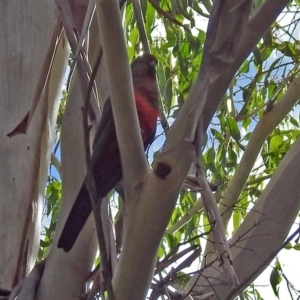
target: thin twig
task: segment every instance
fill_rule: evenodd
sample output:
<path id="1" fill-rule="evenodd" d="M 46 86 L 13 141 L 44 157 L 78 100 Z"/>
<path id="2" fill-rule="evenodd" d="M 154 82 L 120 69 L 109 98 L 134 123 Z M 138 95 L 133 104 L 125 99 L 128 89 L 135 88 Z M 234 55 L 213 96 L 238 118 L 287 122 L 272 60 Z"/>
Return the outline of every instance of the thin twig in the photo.
<path id="1" fill-rule="evenodd" d="M 140 0 L 132 0 L 132 1 L 134 12 L 135 17 L 137 22 L 137 26 L 139 31 L 141 43 L 142 43 L 143 49 L 145 53 L 150 53 L 150 49 L 148 41 L 144 24 L 144 20 L 140 4 Z"/>
<path id="2" fill-rule="evenodd" d="M 219 211 L 215 200 L 206 178 L 202 167 L 199 158 L 202 142 L 203 144 L 203 137 L 202 118 L 198 123 L 196 128 L 195 123 L 196 124 L 194 119 L 194 135 L 195 137 L 192 141 L 191 139 L 187 140 L 187 145 L 194 165 L 196 169 L 196 177 L 199 184 L 203 189 L 201 192 L 203 203 L 209 220 L 211 224 L 215 222 L 216 226 L 212 233 L 215 242 L 215 246 L 220 262 L 223 266 L 225 271 L 227 271 L 230 277 L 230 285 L 235 287 L 239 284 L 237 276 L 234 269 L 232 265 L 232 261 L 231 252 L 226 238 L 225 231 Z M 244 296 L 240 296 L 242 300 Z"/>
<path id="3" fill-rule="evenodd" d="M 167 19 L 171 22 L 177 25 L 182 27 L 187 31 L 190 33 L 191 33 L 190 29 L 183 24 L 175 18 L 172 16 L 167 12 L 162 9 L 155 0 L 148 0 L 152 6 L 156 9 L 157 13 L 161 15 Z"/>
<path id="4" fill-rule="evenodd" d="M 84 135 L 85 155 L 87 172 L 85 181 L 89 194 L 93 208 L 94 217 L 95 217 L 96 228 L 99 245 L 102 266 L 102 270 L 104 279 L 104 283 L 110 297 L 110 299 L 114 299 L 111 281 L 112 277 L 111 270 L 109 263 L 109 260 L 105 242 L 104 234 L 102 224 L 102 219 L 100 209 L 101 204 L 103 199 L 97 199 L 96 186 L 92 166 L 89 136 L 90 131 L 90 127 L 88 124 L 88 110 L 90 103 L 90 98 L 93 84 L 101 61 L 102 55 L 102 51 L 100 51 L 96 62 L 95 67 L 92 72 L 85 98 L 83 110 L 83 123 Z"/>
<path id="5" fill-rule="evenodd" d="M 72 51 L 75 55 L 78 43 L 78 39 L 77 32 L 74 32 L 74 27 L 75 29 L 74 23 L 68 2 L 59 0 L 54 0 L 57 6 L 60 13 L 61 20 L 65 30 L 65 31 Z M 80 47 L 81 50 L 77 60 L 75 60 L 77 64 L 80 77 L 80 82 L 82 90 L 84 97 L 87 90 L 87 86 L 89 85 L 89 78 L 91 75 L 92 71 L 84 50 L 83 47 Z M 93 106 L 89 106 L 88 113 L 91 121 L 94 122 L 96 118 L 95 112 L 90 108 Z M 94 98 L 97 99 L 97 90 L 95 85 L 92 90 L 93 90 Z"/>
<path id="6" fill-rule="evenodd" d="M 76 50 L 74 54 L 74 60 L 78 60 L 77 59 L 80 54 L 82 45 L 83 45 L 85 39 L 87 39 L 88 31 L 90 27 L 91 22 L 95 12 L 95 2 L 92 0 L 90 0 L 88 4 L 88 5 L 84 21 L 79 39 L 78 41 Z"/>

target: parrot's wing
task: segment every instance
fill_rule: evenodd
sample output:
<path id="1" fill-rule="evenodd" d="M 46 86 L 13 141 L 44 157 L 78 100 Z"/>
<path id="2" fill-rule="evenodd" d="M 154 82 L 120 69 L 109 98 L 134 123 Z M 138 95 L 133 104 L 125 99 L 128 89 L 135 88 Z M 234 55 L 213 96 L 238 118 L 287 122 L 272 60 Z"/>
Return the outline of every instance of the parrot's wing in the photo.
<path id="1" fill-rule="evenodd" d="M 147 149 L 152 144 L 155 138 L 157 124 L 155 124 L 155 125 L 152 132 L 145 140 L 146 141 L 143 141 L 145 153 Z"/>
<path id="2" fill-rule="evenodd" d="M 106 196 L 122 177 L 122 170 L 121 161 L 116 134 L 115 127 L 110 99 L 108 99 L 104 105 L 102 117 L 94 139 L 92 158 L 92 168 L 96 184 L 97 196 L 99 198 Z M 158 97 L 157 86 L 155 76 L 155 67 L 157 63 L 155 56 L 148 54 L 144 54 L 132 63 L 132 72 L 135 97 L 139 118 L 144 146 L 145 150 L 151 144 L 155 136 L 157 116 L 158 116 Z M 83 184 L 70 213 L 58 243 L 58 248 L 63 248 L 66 252 L 70 250 L 74 244 L 80 232 L 92 210 L 89 194 L 84 183 Z"/>
<path id="3" fill-rule="evenodd" d="M 107 142 L 111 137 L 114 132 L 115 134 L 115 126 L 113 116 L 112 107 L 110 98 L 108 98 L 104 105 L 101 119 L 94 138 L 93 146 L 92 159 L 92 163 L 94 163 L 97 159 L 97 155 L 101 155 L 105 149 Z"/>
<path id="4" fill-rule="evenodd" d="M 92 158 L 92 167 L 96 183 L 97 193 L 97 197 L 104 197 L 116 184 L 122 177 L 121 162 L 118 147 L 110 99 L 108 99 L 104 105 L 103 112 L 94 140 Z M 69 215 L 59 240 L 58 247 L 63 249 L 67 252 L 71 250 L 79 234 L 92 211 L 92 206 L 87 188 L 85 182 L 84 182 L 79 192 Z"/>

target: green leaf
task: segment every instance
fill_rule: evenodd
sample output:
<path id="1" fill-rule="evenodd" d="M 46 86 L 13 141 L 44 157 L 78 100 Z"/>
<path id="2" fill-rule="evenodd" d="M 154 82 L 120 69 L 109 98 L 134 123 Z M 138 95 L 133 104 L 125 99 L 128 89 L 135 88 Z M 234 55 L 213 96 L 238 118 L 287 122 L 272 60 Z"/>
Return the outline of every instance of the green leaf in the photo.
<path id="1" fill-rule="evenodd" d="M 270 278 L 270 282 L 274 293 L 279 299 L 279 285 L 282 280 L 281 276 L 279 272 L 280 271 L 282 270 L 280 264 L 278 260 L 277 260 L 276 264 L 271 273 Z"/>
<path id="2" fill-rule="evenodd" d="M 261 66 L 263 61 L 262 56 L 259 49 L 257 48 L 259 47 L 255 47 L 253 50 L 253 55 L 254 53 L 255 61 L 254 59 L 255 64 Z"/>
<path id="3" fill-rule="evenodd" d="M 241 211 L 240 210 L 236 210 L 235 208 L 233 215 L 233 226 L 234 232 L 238 229 L 241 223 L 242 219 Z"/>
<path id="4" fill-rule="evenodd" d="M 147 5 L 147 12 L 145 18 L 146 31 L 150 36 L 150 34 L 155 27 L 154 28 L 155 18 L 155 13 L 156 11 L 152 5 Z"/>
<path id="5" fill-rule="evenodd" d="M 214 138 L 215 138 L 221 142 L 225 141 L 224 140 L 224 136 L 217 130 L 213 128 L 211 128 L 211 133 L 213 134 Z"/>
<path id="6" fill-rule="evenodd" d="M 180 271 L 179 273 L 178 271 L 177 278 L 179 278 L 175 281 L 178 281 L 180 284 L 180 286 L 186 286 L 189 281 L 190 281 L 191 277 L 184 273 L 185 272 Z"/>
<path id="7" fill-rule="evenodd" d="M 169 248 L 172 249 L 176 246 L 178 242 L 176 238 L 173 235 L 168 232 L 167 231 L 165 236 L 168 243 Z"/>
<path id="8" fill-rule="evenodd" d="M 233 166 L 236 166 L 237 162 L 237 154 L 235 150 L 236 149 L 234 149 L 230 147 L 228 149 L 228 157 L 231 164 L 233 164 Z"/>
<path id="9" fill-rule="evenodd" d="M 240 72 L 245 74 L 249 72 L 250 66 L 249 61 L 244 61 L 242 65 L 239 70 Z"/>
<path id="10" fill-rule="evenodd" d="M 169 112 L 172 106 L 173 106 L 173 101 L 172 103 L 173 97 L 173 92 L 172 94 L 173 89 L 173 85 L 172 84 L 173 80 L 170 67 L 168 65 L 165 69 L 166 79 L 166 86 L 165 93 L 166 101 L 166 105 L 168 109 Z"/>
<path id="11" fill-rule="evenodd" d="M 282 135 L 276 135 L 272 137 L 271 136 L 270 143 L 270 149 L 273 150 L 275 149 L 276 150 L 281 146 L 283 142 L 283 138 Z"/>
<path id="12" fill-rule="evenodd" d="M 289 121 L 292 122 L 290 123 L 296 127 L 299 127 L 299 123 L 298 122 L 294 117 L 290 115 L 289 117 Z"/>
<path id="13" fill-rule="evenodd" d="M 232 118 L 229 117 L 227 120 L 227 125 L 231 136 L 232 136 L 234 140 L 239 141 L 241 138 L 240 131 L 236 121 Z"/>
<path id="14" fill-rule="evenodd" d="M 284 249 L 289 250 L 293 248 L 292 244 L 290 243 L 288 243 L 284 248 Z"/>
<path id="15" fill-rule="evenodd" d="M 268 90 L 268 99 L 272 99 L 273 95 L 277 88 L 277 84 L 273 81 L 269 81 L 271 82 L 268 82 L 267 86 Z"/>
<path id="16" fill-rule="evenodd" d="M 296 246 L 295 244 L 293 248 L 298 251 L 300 250 L 300 244 L 296 244 Z"/>

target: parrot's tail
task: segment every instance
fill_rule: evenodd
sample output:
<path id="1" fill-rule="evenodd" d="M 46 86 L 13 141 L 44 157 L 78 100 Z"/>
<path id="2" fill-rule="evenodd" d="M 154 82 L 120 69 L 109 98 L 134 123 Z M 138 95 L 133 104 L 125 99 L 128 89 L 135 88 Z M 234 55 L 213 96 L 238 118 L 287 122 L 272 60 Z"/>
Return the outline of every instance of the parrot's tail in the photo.
<path id="1" fill-rule="evenodd" d="M 75 243 L 78 236 L 83 227 L 92 211 L 92 206 L 89 195 L 88 191 L 85 185 L 83 185 L 77 197 L 69 215 L 66 222 L 58 242 L 58 248 L 63 248 L 64 252 L 69 252 L 72 248 Z"/>

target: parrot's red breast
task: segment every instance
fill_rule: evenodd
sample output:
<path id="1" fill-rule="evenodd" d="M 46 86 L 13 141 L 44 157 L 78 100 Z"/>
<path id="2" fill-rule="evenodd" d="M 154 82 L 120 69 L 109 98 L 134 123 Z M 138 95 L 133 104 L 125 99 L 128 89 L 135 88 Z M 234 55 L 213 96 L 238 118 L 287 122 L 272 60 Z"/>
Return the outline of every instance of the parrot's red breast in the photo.
<path id="1" fill-rule="evenodd" d="M 156 124 L 158 115 L 158 110 L 153 107 L 149 102 L 146 102 L 141 94 L 137 93 L 135 93 L 135 99 L 140 127 L 142 131 L 142 137 L 143 141 L 146 141 L 153 132 L 153 128 Z"/>

